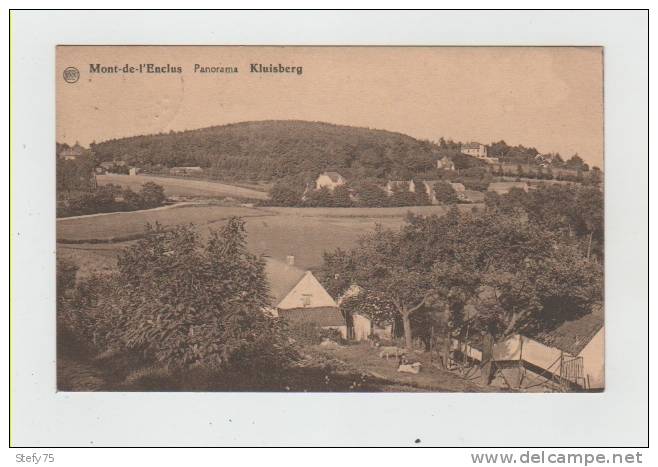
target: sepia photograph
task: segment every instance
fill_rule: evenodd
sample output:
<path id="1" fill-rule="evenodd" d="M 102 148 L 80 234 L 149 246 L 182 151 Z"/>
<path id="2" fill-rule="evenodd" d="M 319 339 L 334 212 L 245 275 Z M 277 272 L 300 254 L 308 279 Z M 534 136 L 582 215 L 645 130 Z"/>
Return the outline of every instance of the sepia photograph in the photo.
<path id="1" fill-rule="evenodd" d="M 477 392 L 536 393 L 600 392 L 605 390 L 603 47 L 113 46 L 59 45 L 56 52 L 56 208 L 57 390 L 67 392 Z"/>

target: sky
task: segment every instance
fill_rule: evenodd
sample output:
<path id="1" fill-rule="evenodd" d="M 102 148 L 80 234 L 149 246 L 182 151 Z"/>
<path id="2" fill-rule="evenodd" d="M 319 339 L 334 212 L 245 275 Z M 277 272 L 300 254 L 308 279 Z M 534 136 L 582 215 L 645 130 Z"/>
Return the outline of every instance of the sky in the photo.
<path id="1" fill-rule="evenodd" d="M 88 144 L 128 136 L 200 128 L 244 121 L 267 120 L 308 120 L 388 130 L 435 141 L 443 137 L 465 142 L 476 141 L 486 144 L 504 139 L 508 144 L 535 147 L 542 153 L 559 152 L 565 159 L 577 152 L 589 164 L 603 167 L 603 49 L 595 47 L 368 47 L 110 46 L 59 46 L 57 50 L 57 142 Z M 90 64 L 121 66 L 148 64 L 181 66 L 182 73 L 151 74 L 143 73 L 91 73 Z M 302 66 L 302 73 L 251 73 L 252 64 Z M 236 66 L 239 73 L 194 73 L 195 64 L 202 66 Z M 80 73 L 78 81 L 70 84 L 62 78 L 66 67 L 76 67 Z"/>

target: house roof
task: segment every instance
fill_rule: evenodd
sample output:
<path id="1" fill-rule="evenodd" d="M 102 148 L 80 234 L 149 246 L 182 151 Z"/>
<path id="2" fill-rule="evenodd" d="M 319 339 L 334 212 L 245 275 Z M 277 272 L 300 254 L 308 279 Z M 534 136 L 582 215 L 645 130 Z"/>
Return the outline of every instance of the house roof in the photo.
<path id="1" fill-rule="evenodd" d="M 483 145 L 477 142 L 470 142 L 462 145 L 462 149 L 478 149 Z"/>
<path id="2" fill-rule="evenodd" d="M 345 179 L 337 172 L 333 171 L 327 171 L 322 174 L 328 177 L 334 182 L 339 182 Z"/>
<path id="3" fill-rule="evenodd" d="M 304 270 L 288 264 L 286 262 L 272 258 L 266 258 L 266 274 L 268 278 L 270 287 L 270 294 L 272 298 L 272 305 L 277 306 L 293 288 L 294 286 L 298 284 L 305 274 Z"/>
<path id="4" fill-rule="evenodd" d="M 578 355 L 604 325 L 604 315 L 602 306 L 598 305 L 593 307 L 590 313 L 572 321 L 566 321 L 556 328 L 550 331 L 538 333 L 530 337 L 545 345 L 552 347 L 557 348 L 574 356 Z"/>
<path id="5" fill-rule="evenodd" d="M 289 322 L 298 324 L 305 323 L 315 323 L 320 326 L 344 326 L 346 323 L 344 318 L 337 307 L 308 307 L 304 308 L 295 308 L 282 310 L 278 310 L 279 317 Z"/>

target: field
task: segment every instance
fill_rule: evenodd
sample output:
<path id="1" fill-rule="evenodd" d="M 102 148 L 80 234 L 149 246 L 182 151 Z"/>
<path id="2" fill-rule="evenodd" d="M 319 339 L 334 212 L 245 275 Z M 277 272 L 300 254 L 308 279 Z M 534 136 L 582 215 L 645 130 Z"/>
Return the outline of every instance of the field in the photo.
<path id="1" fill-rule="evenodd" d="M 118 241 L 138 235 L 144 231 L 145 224 L 158 222 L 165 226 L 193 223 L 199 226 L 206 225 L 225 220 L 232 216 L 248 217 L 253 216 L 267 216 L 269 213 L 250 208 L 206 205 L 202 206 L 194 205 L 188 205 L 167 209 L 160 209 L 128 212 L 112 213 L 74 218 L 62 218 L 57 220 L 57 237 L 59 242 L 80 242 L 86 240 L 91 242 L 100 241 Z"/>
<path id="2" fill-rule="evenodd" d="M 165 226 L 194 223 L 197 227 L 203 239 L 211 229 L 216 229 L 231 216 L 241 216 L 246 222 L 249 248 L 252 252 L 283 260 L 289 255 L 295 256 L 295 264 L 302 269 L 314 269 L 321 266 L 323 251 L 353 247 L 359 238 L 379 224 L 386 228 L 400 228 L 408 212 L 427 214 L 445 214 L 445 208 L 440 206 L 426 206 L 406 208 L 262 208 L 215 206 L 175 206 L 170 209 L 109 214 L 90 217 L 58 219 L 57 223 L 58 255 L 71 259 L 79 264 L 81 274 L 86 274 L 93 270 L 106 271 L 114 267 L 117 252 L 143 233 L 145 224 L 158 222 Z"/>
<path id="3" fill-rule="evenodd" d="M 208 181 L 178 178 L 143 175 L 134 176 L 111 174 L 97 176 L 98 185 L 114 184 L 132 188 L 136 192 L 145 182 L 154 182 L 164 187 L 165 193 L 168 196 L 211 197 L 228 197 L 264 200 L 269 197 L 266 192 L 241 186 L 230 185 L 223 183 Z"/>

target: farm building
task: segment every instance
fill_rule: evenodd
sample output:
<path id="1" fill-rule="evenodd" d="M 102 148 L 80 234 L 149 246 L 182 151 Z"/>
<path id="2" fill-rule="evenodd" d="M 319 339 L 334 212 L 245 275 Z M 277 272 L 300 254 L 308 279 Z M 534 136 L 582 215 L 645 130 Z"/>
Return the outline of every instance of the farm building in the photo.
<path id="1" fill-rule="evenodd" d="M 131 176 L 135 176 L 139 174 L 141 170 L 140 168 L 135 167 L 131 167 L 129 170 L 129 175 Z"/>
<path id="2" fill-rule="evenodd" d="M 315 323 L 325 329 L 337 329 L 343 338 L 347 338 L 347 324 L 339 309 L 338 305 L 310 271 L 304 271 L 294 266 L 294 260 L 289 259 L 285 262 L 269 258 L 266 265 L 266 271 L 270 284 L 270 292 L 273 298 L 271 313 L 291 323 Z"/>
<path id="3" fill-rule="evenodd" d="M 500 195 L 508 193 L 511 189 L 516 188 L 520 189 L 526 192 L 529 190 L 529 185 L 525 182 L 513 182 L 493 182 L 489 184 L 488 191 L 496 193 Z"/>
<path id="4" fill-rule="evenodd" d="M 338 173 L 332 171 L 328 171 L 320 174 L 316 180 L 316 189 L 319 190 L 325 187 L 332 191 L 337 187 L 341 186 L 346 184 L 346 179 Z"/>
<path id="5" fill-rule="evenodd" d="M 463 357 L 479 363 L 492 361 L 497 369 L 503 373 L 503 378 L 509 386 L 524 388 L 528 381 L 542 381 L 546 386 L 567 388 L 579 390 L 602 390 L 604 386 L 604 325 L 602 308 L 598 305 L 588 314 L 578 319 L 566 322 L 552 330 L 530 336 L 518 334 L 511 336 L 504 341 L 493 345 L 489 357 L 483 349 L 486 347 L 482 338 L 470 338 L 467 342 L 453 338 L 452 347 L 458 357 Z"/>

